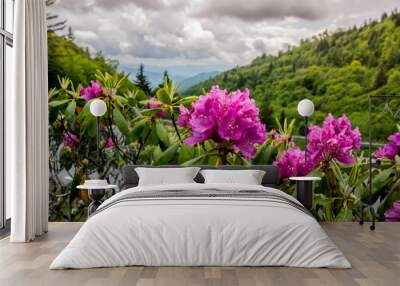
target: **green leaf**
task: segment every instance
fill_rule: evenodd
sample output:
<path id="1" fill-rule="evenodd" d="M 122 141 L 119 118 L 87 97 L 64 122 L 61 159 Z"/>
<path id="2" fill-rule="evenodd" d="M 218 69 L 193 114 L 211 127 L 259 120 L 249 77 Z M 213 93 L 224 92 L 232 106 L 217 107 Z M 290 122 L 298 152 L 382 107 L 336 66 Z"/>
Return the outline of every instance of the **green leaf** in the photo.
<path id="1" fill-rule="evenodd" d="M 313 195 L 313 203 L 316 205 L 321 205 L 323 207 L 327 207 L 325 206 L 330 205 L 334 202 L 334 198 L 330 197 L 326 197 L 324 194 L 318 193 Z"/>
<path id="2" fill-rule="evenodd" d="M 96 121 L 95 117 L 87 117 L 89 118 L 85 120 L 81 126 L 81 127 L 85 133 L 87 133 L 89 137 L 94 138 L 96 135 Z"/>
<path id="3" fill-rule="evenodd" d="M 157 145 L 154 149 L 152 153 L 152 155 L 154 162 L 158 161 L 160 157 L 161 157 L 163 153 L 160 147 L 160 146 Z"/>
<path id="4" fill-rule="evenodd" d="M 178 100 L 176 103 L 176 105 L 187 105 L 198 99 L 198 97 L 196 96 L 189 96 Z"/>
<path id="5" fill-rule="evenodd" d="M 258 148 L 258 149 L 255 155 L 252 160 L 252 164 L 256 165 L 260 165 L 271 164 L 275 158 L 277 154 L 278 150 L 279 149 L 275 146 L 264 144 Z"/>
<path id="6" fill-rule="evenodd" d="M 52 98 L 56 97 L 59 93 L 59 91 L 55 88 L 51 88 L 48 93 L 48 100 L 51 101 L 52 99 Z"/>
<path id="7" fill-rule="evenodd" d="M 385 187 L 388 183 L 388 180 L 391 175 L 392 175 L 393 171 L 391 168 L 389 168 L 381 171 L 376 175 L 373 176 L 372 185 L 372 192 L 374 193 L 379 191 L 383 189 L 385 189 Z"/>
<path id="8" fill-rule="evenodd" d="M 211 140 L 208 140 L 204 142 L 204 147 L 206 151 L 210 151 L 214 149 L 214 145 Z"/>
<path id="9" fill-rule="evenodd" d="M 169 95 L 168 95 L 164 89 L 165 88 L 161 88 L 157 90 L 156 96 L 160 101 L 161 103 L 169 105 L 171 104 L 171 99 Z"/>
<path id="10" fill-rule="evenodd" d="M 237 153 L 236 156 L 240 162 L 240 166 L 241 165 L 249 166 L 253 164 L 250 163 L 252 162 L 240 155 L 240 153 Z"/>
<path id="11" fill-rule="evenodd" d="M 131 132 L 131 137 L 134 138 L 140 138 L 144 136 L 144 130 L 146 126 L 146 122 L 147 123 L 145 119 L 141 119 L 140 121 L 135 122 L 134 126 Z"/>
<path id="12" fill-rule="evenodd" d="M 96 136 L 96 119 L 90 112 L 90 107 L 91 101 L 88 101 L 85 105 L 82 110 L 78 116 L 78 122 L 80 123 L 80 127 L 82 131 L 92 138 Z"/>
<path id="13" fill-rule="evenodd" d="M 162 110 L 160 109 L 143 109 L 140 113 L 141 115 L 146 116 L 152 116 L 156 114 Z"/>
<path id="14" fill-rule="evenodd" d="M 140 100 L 139 103 L 143 105 L 148 105 L 154 103 L 154 100 L 144 99 L 146 100 Z"/>
<path id="15" fill-rule="evenodd" d="M 157 120 L 155 126 L 156 124 L 156 131 L 157 135 L 160 140 L 165 146 L 169 146 L 170 143 L 169 138 L 168 132 L 164 125 L 161 121 Z"/>
<path id="16" fill-rule="evenodd" d="M 156 165 L 163 165 L 167 164 L 175 157 L 180 145 L 180 143 L 175 143 L 177 144 L 172 145 L 168 148 L 159 156 L 158 160 L 153 163 Z"/>
<path id="17" fill-rule="evenodd" d="M 147 95 L 144 91 L 143 91 L 140 89 L 139 88 L 136 92 L 135 96 L 138 101 L 144 100 L 149 97 Z"/>
<path id="18" fill-rule="evenodd" d="M 129 127 L 125 118 L 118 108 L 115 107 L 113 111 L 113 116 L 114 122 L 122 134 L 126 136 L 128 138 L 130 138 L 130 132 Z"/>
<path id="19" fill-rule="evenodd" d="M 58 81 L 61 88 L 61 89 L 66 90 L 67 90 L 69 86 L 72 82 L 71 81 L 68 77 L 64 77 L 60 78 L 57 74 Z"/>
<path id="20" fill-rule="evenodd" d="M 56 107 L 66 104 L 72 100 L 70 99 L 66 99 L 64 100 L 57 100 L 49 102 L 48 106 L 52 108 Z"/>
<path id="21" fill-rule="evenodd" d="M 178 159 L 178 163 L 181 164 L 192 159 L 193 159 L 194 153 L 194 148 L 191 146 L 186 144 L 182 144 L 180 149 L 179 152 Z"/>
<path id="22" fill-rule="evenodd" d="M 353 219 L 353 214 L 351 209 L 347 208 L 342 208 L 338 214 L 335 219 L 335 221 L 352 221 Z"/>
<path id="23" fill-rule="evenodd" d="M 159 140 L 155 126 L 155 124 L 151 124 L 150 127 L 150 134 L 148 139 L 148 143 L 153 145 L 157 145 L 159 144 Z"/>
<path id="24" fill-rule="evenodd" d="M 330 166 L 336 178 L 339 182 L 339 183 L 342 182 L 342 183 L 345 182 L 344 176 L 341 171 L 339 165 L 333 160 L 330 162 Z"/>
<path id="25" fill-rule="evenodd" d="M 202 155 L 201 155 L 197 157 L 187 161 L 182 164 L 182 166 L 189 166 L 197 164 L 200 164 L 208 155 L 209 154 L 204 154 Z"/>
<path id="26" fill-rule="evenodd" d="M 385 211 L 391 208 L 393 208 L 394 202 L 400 200 L 400 192 L 396 191 L 389 193 L 380 203 L 380 204 L 378 207 L 378 211 L 377 211 L 380 216 L 383 217 Z"/>
<path id="27" fill-rule="evenodd" d="M 119 106 L 123 106 L 127 104 L 128 100 L 124 97 L 123 96 L 115 95 L 112 100 L 118 104 Z"/>
<path id="28" fill-rule="evenodd" d="M 72 100 L 68 105 L 65 111 L 65 117 L 71 126 L 75 125 L 74 124 L 75 119 L 76 101 Z"/>

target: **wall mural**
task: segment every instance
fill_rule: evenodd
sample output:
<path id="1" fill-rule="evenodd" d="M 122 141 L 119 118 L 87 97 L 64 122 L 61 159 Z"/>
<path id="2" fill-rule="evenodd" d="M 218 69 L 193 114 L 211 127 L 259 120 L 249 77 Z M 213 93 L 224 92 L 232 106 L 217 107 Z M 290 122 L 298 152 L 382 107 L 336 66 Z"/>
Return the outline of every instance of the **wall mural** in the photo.
<path id="1" fill-rule="evenodd" d="M 278 129 L 267 132 L 265 125 L 260 121 L 259 110 L 248 89 L 229 92 L 214 86 L 202 96 L 183 97 L 177 94 L 177 86 L 165 76 L 164 86 L 157 88 L 154 97 L 150 97 L 140 88 L 127 89 L 121 93 L 128 76 L 98 72 L 91 84 L 85 87 L 79 85 L 75 88 L 68 78 L 60 78 L 60 87 L 49 92 L 51 151 L 50 163 L 51 171 L 51 219 L 56 220 L 82 220 L 86 217 L 85 210 L 88 201 L 87 192 L 75 188 L 92 174 L 118 183 L 121 167 L 127 164 L 150 164 L 154 165 L 173 164 L 191 165 L 196 164 L 274 164 L 279 167 L 282 180 L 282 189 L 292 194 L 294 190 L 287 177 L 315 173 L 325 178 L 316 190 L 314 212 L 317 218 L 324 221 L 353 220 L 359 215 L 360 205 L 367 194 L 367 159 L 359 152 L 361 147 L 361 134 L 358 129 L 353 127 L 345 115 L 336 118 L 330 113 L 321 126 L 315 125 L 309 127 L 308 143 L 305 147 L 309 158 L 305 161 L 305 152 L 300 149 L 293 140 L 294 121 L 281 124 L 277 121 Z M 397 174 L 399 165 L 400 131 L 388 137 L 388 143 L 375 152 L 375 156 L 385 166 L 374 179 L 374 184 L 381 183 L 374 190 L 376 196 L 386 193 L 380 210 L 381 216 L 399 195 L 394 190 L 400 183 L 400 178 Z M 90 111 L 91 102 L 100 98 L 106 103 L 107 111 L 99 120 L 97 133 L 96 119 Z"/>
<path id="2" fill-rule="evenodd" d="M 368 201 L 368 159 L 362 141 L 367 140 L 366 133 L 368 96 L 382 94 L 400 94 L 399 84 L 400 74 L 397 52 L 400 39 L 390 36 L 400 32 L 400 14 L 396 12 L 377 21 L 336 33 L 326 33 L 317 38 L 302 41 L 300 45 L 274 56 L 260 56 L 247 66 L 234 68 L 182 92 L 165 72 L 163 83 L 154 88 L 148 82 L 141 66 L 135 78 L 117 70 L 117 64 L 100 53 L 93 56 L 73 42 L 73 37 L 58 36 L 54 31 L 48 31 L 49 51 L 50 217 L 52 221 L 82 221 L 86 219 L 86 210 L 89 202 L 87 191 L 75 189 L 88 178 L 97 176 L 119 184 L 121 178 L 120 169 L 126 164 L 149 164 L 153 165 L 176 164 L 186 165 L 207 164 L 274 164 L 279 167 L 282 179 L 280 189 L 292 195 L 296 190 L 287 177 L 310 174 L 322 177 L 315 190 L 313 213 L 319 221 L 356 221 L 361 215 L 361 204 Z M 400 199 L 400 127 L 378 112 L 372 114 L 377 137 L 381 144 L 374 154 L 374 174 L 372 184 L 372 196 L 379 220 L 398 219 L 400 212 L 395 202 Z M 309 131 L 307 143 L 294 140 L 302 124 L 296 124 L 295 105 L 305 97 L 312 99 L 317 107 Z M 107 112 L 97 120 L 90 111 L 90 103 L 98 99 L 105 101 Z M 370 45 L 369 53 L 362 47 Z M 305 161 L 305 150 L 308 155 Z"/>

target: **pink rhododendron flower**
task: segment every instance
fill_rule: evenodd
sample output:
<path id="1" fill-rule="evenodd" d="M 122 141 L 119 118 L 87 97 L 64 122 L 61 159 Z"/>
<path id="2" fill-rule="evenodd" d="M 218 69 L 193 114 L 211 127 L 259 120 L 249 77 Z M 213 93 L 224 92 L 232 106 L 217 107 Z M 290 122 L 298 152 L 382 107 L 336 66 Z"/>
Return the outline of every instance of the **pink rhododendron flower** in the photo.
<path id="1" fill-rule="evenodd" d="M 152 97 L 148 100 L 152 102 L 147 105 L 148 110 L 149 109 L 158 109 L 162 107 L 162 105 L 158 98 Z M 157 113 L 157 116 L 162 117 L 166 116 L 168 111 L 162 110 Z"/>
<path id="2" fill-rule="evenodd" d="M 70 132 L 68 132 L 64 138 L 63 143 L 64 147 L 73 147 L 79 145 L 80 141 L 78 137 L 74 134 Z"/>
<path id="3" fill-rule="evenodd" d="M 386 159 L 394 160 L 396 155 L 398 154 L 398 148 L 395 144 L 389 143 L 390 144 L 385 144 L 384 146 L 380 148 L 375 152 L 374 157 L 377 159 L 388 158 Z"/>
<path id="4" fill-rule="evenodd" d="M 247 158 L 251 158 L 256 152 L 255 144 L 261 144 L 265 141 L 266 137 L 265 125 L 260 122 L 259 115 L 259 110 L 256 106 L 255 102 L 250 96 L 248 89 L 235 91 L 230 94 L 225 90 L 221 90 L 218 86 L 213 86 L 207 95 L 200 96 L 198 100 L 193 102 L 190 110 L 180 106 L 180 116 L 178 120 L 179 125 L 186 127 L 190 130 L 191 134 L 185 141 L 185 143 L 192 145 L 211 139 L 218 144 L 225 142 L 230 143 L 233 150 L 241 152 Z"/>
<path id="5" fill-rule="evenodd" d="M 400 200 L 399 200 L 394 203 L 393 208 L 389 209 L 390 210 L 385 211 L 384 216 L 386 221 L 400 221 Z"/>
<path id="6" fill-rule="evenodd" d="M 81 97 L 85 99 L 87 101 L 89 101 L 97 97 L 98 97 L 102 96 L 103 92 L 103 91 L 98 81 L 96 80 L 92 80 L 91 82 L 91 86 L 85 87 L 87 88 L 82 88 L 80 89 L 80 93 Z"/>
<path id="7" fill-rule="evenodd" d="M 391 135 L 387 138 L 389 142 L 389 143 L 380 148 L 375 152 L 374 157 L 377 159 L 388 158 L 386 159 L 394 160 L 396 156 L 396 155 L 400 155 L 400 132 L 398 132 Z"/>
<path id="8" fill-rule="evenodd" d="M 314 163 L 310 160 L 307 159 L 307 164 L 305 161 L 305 152 L 300 150 L 301 149 L 296 146 L 284 151 L 281 155 L 278 160 L 273 163 L 279 168 L 280 177 L 304 176 L 311 172 L 314 167 Z"/>
<path id="9" fill-rule="evenodd" d="M 388 137 L 388 141 L 400 148 L 400 132 L 398 132 L 393 134 Z"/>
<path id="10" fill-rule="evenodd" d="M 105 148 L 110 149 L 114 148 L 113 147 L 113 141 L 111 137 L 110 136 L 107 140 L 105 147 Z"/>
<path id="11" fill-rule="evenodd" d="M 352 153 L 354 151 L 359 151 L 361 144 L 361 135 L 357 127 L 353 129 L 348 118 L 344 115 L 336 119 L 330 113 L 325 120 L 322 127 L 316 126 L 310 126 L 308 137 L 307 155 L 310 156 L 311 160 L 317 163 L 322 161 L 327 162 L 333 159 L 345 164 L 354 164 L 355 158 Z"/>
<path id="12" fill-rule="evenodd" d="M 194 111 L 191 109 L 189 110 L 182 105 L 179 106 L 180 115 L 177 122 L 179 126 L 186 127 L 188 127 L 189 122 L 191 118 L 191 113 Z"/>

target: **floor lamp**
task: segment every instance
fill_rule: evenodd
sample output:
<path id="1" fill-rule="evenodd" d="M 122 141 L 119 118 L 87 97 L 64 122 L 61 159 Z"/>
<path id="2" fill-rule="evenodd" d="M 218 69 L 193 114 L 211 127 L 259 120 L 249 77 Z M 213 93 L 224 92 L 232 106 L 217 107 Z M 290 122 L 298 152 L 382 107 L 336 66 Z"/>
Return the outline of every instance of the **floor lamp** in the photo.
<path id="1" fill-rule="evenodd" d="M 90 111 L 92 115 L 96 117 L 96 126 L 97 130 L 96 139 L 97 148 L 98 162 L 98 167 L 101 156 L 100 146 L 100 117 L 102 117 L 107 111 L 107 106 L 105 102 L 103 100 L 99 99 L 95 99 L 91 102 L 90 107 Z M 100 173 L 98 169 L 98 171 L 100 177 Z"/>
<path id="2" fill-rule="evenodd" d="M 313 204 L 313 181 L 321 180 L 319 177 L 303 176 L 298 176 L 296 177 L 289 177 L 290 180 L 296 181 L 296 188 L 297 198 L 306 208 L 310 210 Z M 302 99 L 298 104 L 297 109 L 299 114 L 304 117 L 305 123 L 305 130 L 306 146 L 304 154 L 304 159 L 306 165 L 307 163 L 307 147 L 308 139 L 307 141 L 308 129 L 308 118 L 313 114 L 314 110 L 314 105 L 312 101 L 308 99 Z"/>
<path id="3" fill-rule="evenodd" d="M 298 104 L 297 109 L 299 114 L 303 117 L 304 117 L 305 125 L 305 138 L 306 142 L 305 155 L 305 162 L 307 162 L 307 146 L 308 142 L 307 138 L 308 132 L 308 119 L 314 112 L 314 105 L 312 101 L 308 99 L 302 99 Z"/>
<path id="4" fill-rule="evenodd" d="M 100 145 L 100 119 L 107 111 L 107 105 L 103 100 L 99 99 L 94 99 L 90 105 L 90 111 L 92 115 L 96 117 L 96 125 L 97 131 L 96 135 L 97 155 L 97 171 L 99 179 L 102 179 L 100 173 L 101 154 Z M 108 184 L 102 180 L 91 180 L 96 182 L 98 184 L 102 184 L 105 186 L 92 186 L 90 189 L 86 184 L 87 182 L 83 185 L 78 186 L 78 188 L 84 188 L 88 189 L 89 198 L 91 199 L 91 203 L 88 207 L 88 214 L 89 216 L 96 211 L 96 210 L 101 203 L 101 200 L 105 194 L 107 188 L 109 188 Z"/>

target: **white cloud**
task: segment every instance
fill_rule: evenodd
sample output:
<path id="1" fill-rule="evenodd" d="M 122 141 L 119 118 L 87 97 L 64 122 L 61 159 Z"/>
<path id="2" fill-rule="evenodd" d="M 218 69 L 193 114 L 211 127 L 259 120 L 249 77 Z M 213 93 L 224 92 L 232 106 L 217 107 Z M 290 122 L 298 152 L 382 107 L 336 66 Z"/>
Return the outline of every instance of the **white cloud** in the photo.
<path id="1" fill-rule="evenodd" d="M 92 31 L 77 30 L 74 32 L 75 36 L 84 41 L 91 41 L 98 40 L 98 35 Z"/>
<path id="2" fill-rule="evenodd" d="M 92 51 L 102 51 L 105 55 L 119 60 L 121 64 L 133 64 L 142 63 L 161 66 L 178 65 L 211 65 L 230 66 L 246 64 L 263 52 L 275 54 L 284 47 L 297 44 L 300 39 L 309 37 L 326 29 L 332 30 L 363 23 L 367 18 L 379 18 L 382 12 L 391 10 L 398 6 L 397 0 L 282 0 L 194 0 L 190 1 L 180 0 L 59 0 L 51 9 L 62 18 L 66 18 L 73 29 L 76 42 L 83 46 L 87 46 Z"/>
<path id="3" fill-rule="evenodd" d="M 206 0 L 203 5 L 199 7 L 195 13 L 203 17 L 208 17 L 212 16 L 221 17 L 233 17 L 252 22 L 268 19 L 276 19 L 289 17 L 291 16 L 311 20 L 322 18 L 326 15 L 329 0 L 321 0 L 317 1 L 313 0 L 286 0 L 282 1 L 270 0 L 238 0 L 234 1 L 230 0 L 220 0 L 216 1 L 210 0 Z"/>

